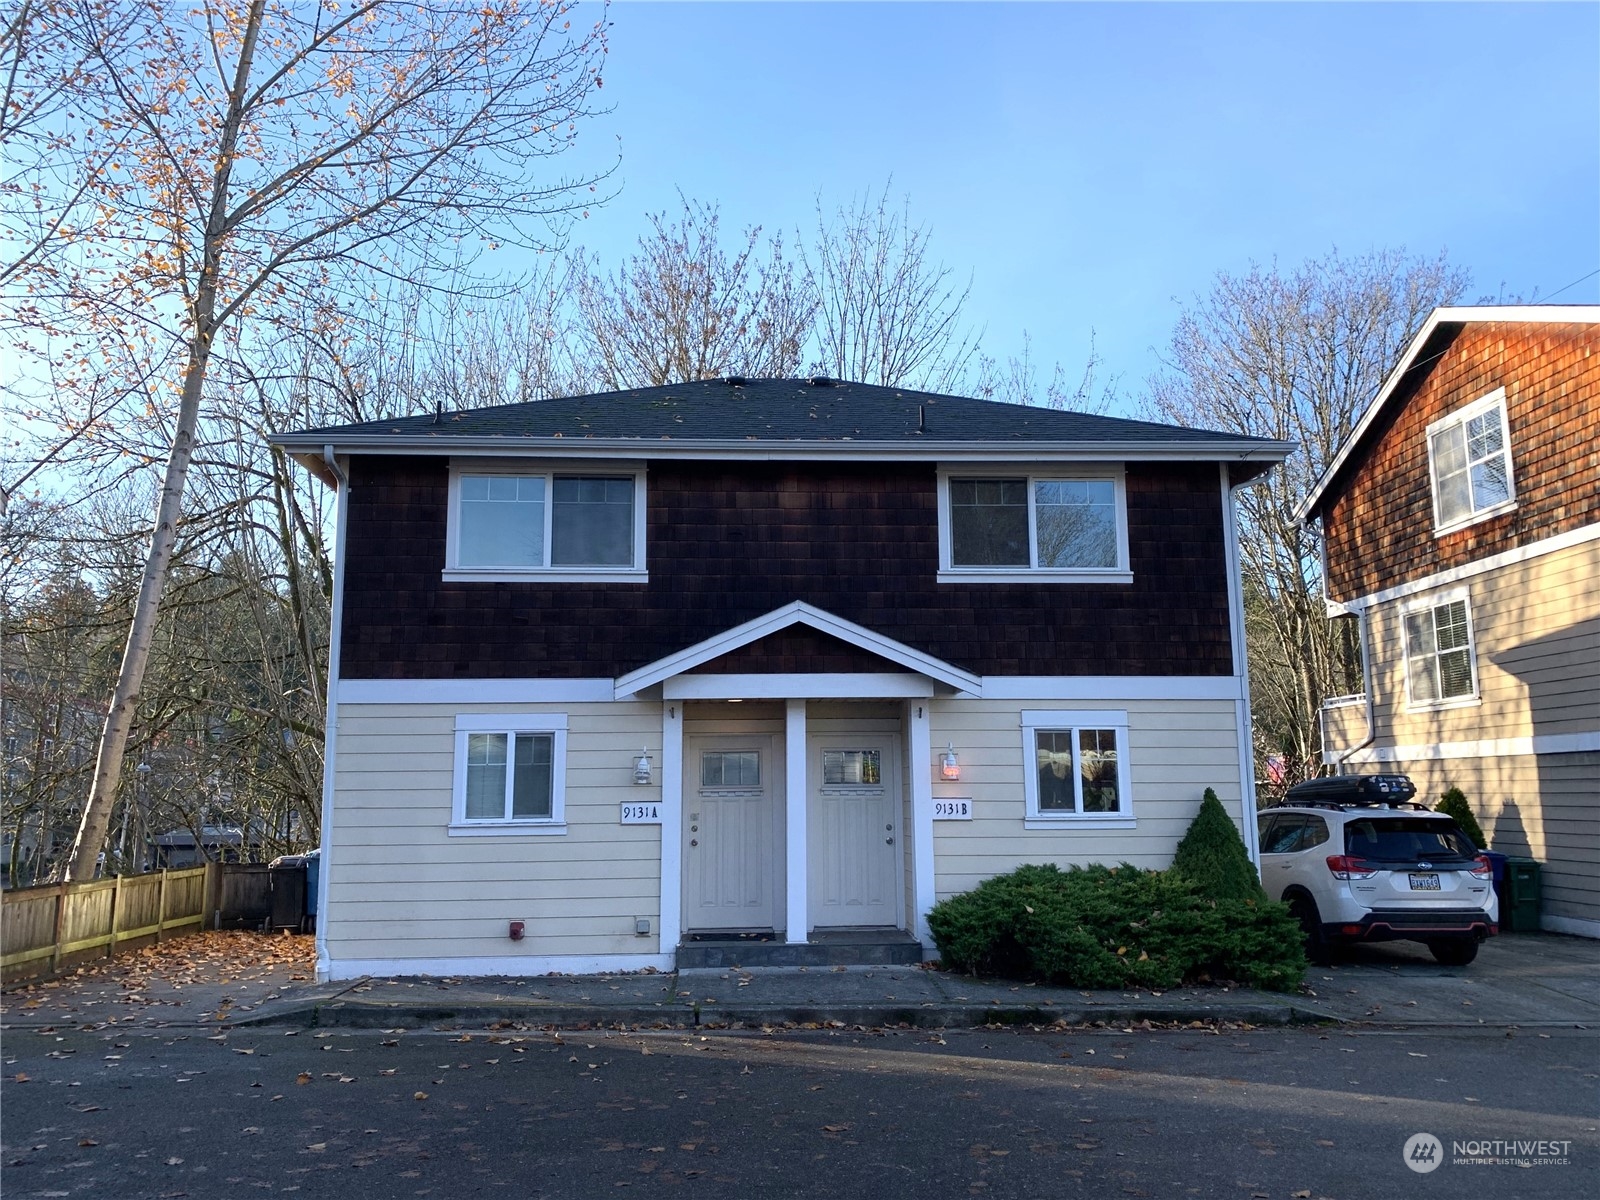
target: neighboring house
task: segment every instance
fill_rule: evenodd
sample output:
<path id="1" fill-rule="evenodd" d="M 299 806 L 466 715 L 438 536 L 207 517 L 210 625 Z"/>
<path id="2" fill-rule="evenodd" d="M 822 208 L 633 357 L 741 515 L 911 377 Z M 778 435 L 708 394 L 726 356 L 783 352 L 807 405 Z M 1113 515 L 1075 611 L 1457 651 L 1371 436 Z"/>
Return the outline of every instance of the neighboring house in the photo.
<path id="1" fill-rule="evenodd" d="M 739 961 L 804 961 L 817 944 L 899 942 L 921 959 L 931 904 L 1024 862 L 1166 864 L 1210 785 L 1254 842 L 1248 703 L 1232 492 L 1286 457 L 1291 445 L 1212 432 L 825 380 L 726 379 L 282 434 L 272 440 L 340 493 L 318 955 L 322 975 L 666 969 L 737 938 Z"/>
<path id="2" fill-rule="evenodd" d="M 177 829 L 149 838 L 151 869 L 194 867 L 211 861 L 230 863 L 262 861 L 262 848 L 259 832 L 253 829 L 247 841 L 244 829 L 238 826 L 222 826 L 204 825 L 201 830 L 202 838 L 198 843 L 192 829 Z"/>
<path id="3" fill-rule="evenodd" d="M 1430 317 L 1300 511 L 1323 528 L 1329 613 L 1359 620 L 1366 681 L 1365 693 L 1331 700 L 1324 708 L 1324 762 L 1340 771 L 1395 769 L 1411 774 L 1430 803 L 1452 784 L 1465 792 L 1496 850 L 1543 860 L 1543 925 L 1554 930 L 1600 937 L 1600 306 L 1440 308 Z"/>

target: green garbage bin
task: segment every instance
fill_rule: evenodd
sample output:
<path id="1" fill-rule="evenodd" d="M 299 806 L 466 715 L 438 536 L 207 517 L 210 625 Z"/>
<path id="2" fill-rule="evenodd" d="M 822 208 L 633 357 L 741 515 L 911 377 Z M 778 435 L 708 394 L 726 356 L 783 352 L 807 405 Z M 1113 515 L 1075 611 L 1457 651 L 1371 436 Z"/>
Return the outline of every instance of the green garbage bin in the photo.
<path id="1" fill-rule="evenodd" d="M 1506 861 L 1500 917 L 1502 932 L 1534 932 L 1540 929 L 1541 887 L 1541 864 L 1534 859 L 1512 856 Z"/>

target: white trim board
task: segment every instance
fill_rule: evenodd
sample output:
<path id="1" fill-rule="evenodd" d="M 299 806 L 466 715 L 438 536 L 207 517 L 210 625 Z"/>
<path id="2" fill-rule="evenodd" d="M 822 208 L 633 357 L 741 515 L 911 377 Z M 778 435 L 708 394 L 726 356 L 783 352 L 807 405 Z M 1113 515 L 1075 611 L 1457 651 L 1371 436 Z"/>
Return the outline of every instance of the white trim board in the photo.
<path id="1" fill-rule="evenodd" d="M 912 670 L 956 691 L 974 693 L 979 689 L 978 677 L 876 632 L 799 600 L 784 606 L 626 674 L 615 680 L 615 695 L 618 700 L 686 672 L 706 662 L 796 624 L 803 624 Z"/>
<path id="2" fill-rule="evenodd" d="M 349 498 L 351 485 L 348 473 L 334 457 L 331 446 L 325 448 L 325 470 L 336 482 L 334 576 L 331 600 L 327 684 L 325 698 L 324 766 L 322 783 L 317 910 L 314 944 L 315 961 L 314 976 L 319 983 L 330 978 L 327 933 L 331 876 L 335 867 L 333 856 L 340 692 L 339 674 L 342 651 L 342 619 L 344 600 Z"/>
<path id="3" fill-rule="evenodd" d="M 675 967 L 675 954 L 659 954 L 575 956 L 510 954 L 501 956 L 478 956 L 410 958 L 334 959 L 329 963 L 329 980 L 425 975 L 454 976 L 472 975 L 517 977 L 555 974 L 566 975 L 612 974 L 650 969 L 669 972 Z"/>
<path id="4" fill-rule="evenodd" d="M 832 699 L 931 698 L 935 693 L 934 682 L 922 674 L 878 673 L 736 674 L 678 675 L 663 683 L 663 698 L 679 700 L 712 699 Z"/>
<path id="5" fill-rule="evenodd" d="M 1348 601 L 1325 600 L 1327 616 L 1358 615 L 1362 610 L 1464 581 L 1506 567 L 1530 561 L 1600 539 L 1600 523 L 1595 523 L 1546 538 L 1534 543 L 1504 551 L 1460 566 Z"/>
<path id="6" fill-rule="evenodd" d="M 1540 921 L 1541 929 L 1545 931 L 1566 934 L 1583 937 L 1600 939 L 1600 920 L 1590 920 L 1564 917 L 1542 914 Z"/>
<path id="7" fill-rule="evenodd" d="M 338 686 L 338 703 L 342 705 L 369 704 L 488 704 L 613 702 L 616 698 L 613 679 L 522 679 L 377 680 L 341 680 Z"/>
<path id="8" fill-rule="evenodd" d="M 338 705 L 448 704 L 452 705 L 558 704 L 632 702 L 642 698 L 635 694 L 617 695 L 617 681 L 609 678 L 557 679 L 519 679 L 379 680 L 341 680 L 337 686 Z M 1232 676 L 984 676 L 953 698 L 994 700 L 1088 702 L 1240 700 L 1243 682 Z M 868 673 L 679 676 L 664 687 L 672 699 L 903 698 L 935 698 L 930 678 L 919 673 Z"/>
<path id="9" fill-rule="evenodd" d="M 1600 752 L 1600 731 L 1566 734 L 1553 734 L 1439 743 L 1372 747 L 1358 751 L 1343 761 L 1349 763 L 1386 763 L 1525 756 L 1549 754 Z M 1330 765 L 1339 760 L 1324 751 L 1323 762 Z"/>
<path id="10" fill-rule="evenodd" d="M 1235 701 L 1241 699 L 1243 682 L 1236 676 L 1090 676 L 1036 677 L 984 676 L 978 695 L 985 700 L 1100 702 L 1199 700 Z"/>

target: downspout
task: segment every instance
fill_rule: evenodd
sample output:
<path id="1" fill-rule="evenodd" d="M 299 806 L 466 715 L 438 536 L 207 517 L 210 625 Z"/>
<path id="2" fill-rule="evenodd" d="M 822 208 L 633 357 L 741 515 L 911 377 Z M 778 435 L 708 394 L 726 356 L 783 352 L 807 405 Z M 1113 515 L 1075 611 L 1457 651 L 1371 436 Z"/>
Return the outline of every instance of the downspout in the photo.
<path id="1" fill-rule="evenodd" d="M 1375 707 L 1370 657 L 1370 610 L 1365 605 L 1356 611 L 1362 666 L 1365 727 L 1366 733 L 1363 740 L 1345 751 L 1331 764 L 1337 775 L 1345 775 L 1344 766 L 1353 755 L 1371 745 L 1375 739 Z M 1339 615 L 1349 615 L 1350 611 L 1348 605 L 1332 603 L 1328 595 L 1328 561 L 1325 528 L 1318 540 L 1318 553 L 1321 570 L 1321 586 L 1325 608 L 1331 617 L 1336 609 Z M 1323 745 L 1327 744 L 1326 723 L 1326 709 L 1319 709 L 1319 721 Z"/>
<path id="2" fill-rule="evenodd" d="M 1362 659 L 1362 669 L 1366 733 L 1364 739 L 1341 754 L 1335 762 L 1335 774 L 1346 775 L 1344 768 L 1349 759 L 1360 751 L 1372 745 L 1375 740 L 1375 705 L 1370 656 L 1370 608 L 1363 606 L 1357 611 L 1359 640 Z M 1324 741 L 1326 739 L 1324 716 Z"/>
<path id="3" fill-rule="evenodd" d="M 323 447 L 323 461 L 336 483 L 337 495 L 334 578 L 331 604 L 324 737 L 324 768 L 316 924 L 315 929 L 316 981 L 325 983 L 330 977 L 331 962 L 327 945 L 333 821 L 338 720 L 338 681 L 340 677 L 340 664 L 345 553 L 350 479 L 334 455 L 331 443 Z"/>
<path id="4" fill-rule="evenodd" d="M 1236 712 L 1236 721 L 1240 760 L 1241 802 L 1241 834 L 1250 859 L 1260 873 L 1260 859 L 1256 813 L 1256 780 L 1254 764 L 1253 722 L 1245 628 L 1244 604 L 1236 513 L 1236 493 L 1260 481 L 1261 476 L 1234 486 L 1230 483 L 1228 463 L 1220 464 L 1226 558 L 1230 627 L 1235 673 L 1240 689 Z"/>

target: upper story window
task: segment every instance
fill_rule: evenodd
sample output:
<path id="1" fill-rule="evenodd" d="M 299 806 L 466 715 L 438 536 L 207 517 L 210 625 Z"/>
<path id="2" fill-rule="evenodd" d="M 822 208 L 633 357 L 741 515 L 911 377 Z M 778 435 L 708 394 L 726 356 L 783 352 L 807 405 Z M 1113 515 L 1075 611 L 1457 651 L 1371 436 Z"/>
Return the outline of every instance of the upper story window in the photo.
<path id="1" fill-rule="evenodd" d="M 622 577 L 644 579 L 644 473 L 637 469 L 581 471 L 529 470 L 469 465 L 452 470 L 445 578 L 463 580 L 526 578 L 580 580 Z"/>
<path id="2" fill-rule="evenodd" d="M 939 495 L 941 563 L 940 582 L 1013 582 L 1023 578 L 1044 581 L 1129 582 L 1125 491 L 1121 471 L 1090 470 L 1043 474 L 996 472 L 941 473 Z"/>
<path id="3" fill-rule="evenodd" d="M 1427 432 L 1436 534 L 1452 531 L 1514 507 L 1515 497 L 1504 391 L 1503 387 L 1429 425 Z"/>
<path id="4" fill-rule="evenodd" d="M 1403 615 L 1408 702 L 1412 708 L 1432 708 L 1477 703 L 1478 694 L 1469 599 L 1465 589 L 1454 589 L 1407 606 Z"/>

